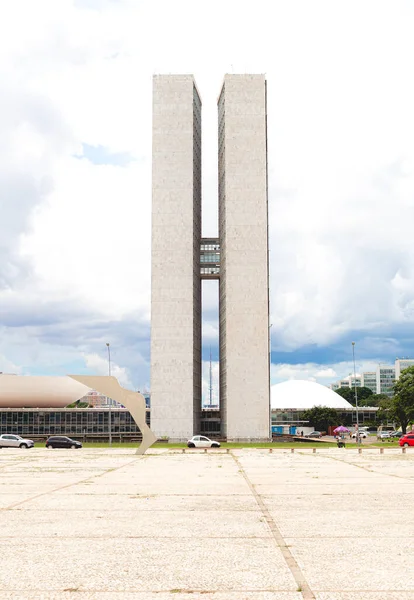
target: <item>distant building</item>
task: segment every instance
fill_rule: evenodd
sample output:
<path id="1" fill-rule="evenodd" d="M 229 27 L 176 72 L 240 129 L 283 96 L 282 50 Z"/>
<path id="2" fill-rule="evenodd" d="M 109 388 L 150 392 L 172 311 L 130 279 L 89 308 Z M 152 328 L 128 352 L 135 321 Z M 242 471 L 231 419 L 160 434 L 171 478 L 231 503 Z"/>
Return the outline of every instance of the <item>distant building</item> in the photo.
<path id="1" fill-rule="evenodd" d="M 369 389 L 375 394 L 377 393 L 377 380 L 376 371 L 371 371 L 373 372 L 363 372 L 361 378 L 362 387 L 365 387 Z"/>
<path id="2" fill-rule="evenodd" d="M 407 368 L 414 366 L 414 359 L 402 358 L 401 359 L 397 358 L 395 361 L 395 379 L 398 380 L 402 371 Z"/>
<path id="3" fill-rule="evenodd" d="M 360 375 L 356 375 L 356 377 L 352 376 L 349 377 L 349 387 L 353 388 L 356 387 L 361 387 L 362 383 L 361 384 L 361 379 L 362 379 Z"/>
<path id="4" fill-rule="evenodd" d="M 351 388 L 357 387 L 361 387 L 361 376 L 357 374 L 355 379 L 353 375 L 349 375 L 349 376 L 339 380 L 328 386 L 328 387 L 334 391 L 335 391 L 342 387 Z"/>
<path id="5" fill-rule="evenodd" d="M 402 371 L 414 365 L 414 359 L 406 358 L 397 358 L 394 365 L 385 365 L 379 364 L 376 371 L 363 372 L 362 374 L 356 376 L 356 380 L 355 387 L 365 387 L 369 389 L 375 394 L 383 394 L 392 398 L 394 384 L 399 378 Z M 331 390 L 336 391 L 342 387 L 354 388 L 354 376 L 350 375 L 333 383 L 328 386 Z"/>
<path id="6" fill-rule="evenodd" d="M 79 399 L 80 402 L 88 403 L 90 407 L 97 408 L 110 407 L 108 406 L 121 408 L 121 404 L 102 394 L 94 390 L 89 391 L 89 392 Z"/>
<path id="7" fill-rule="evenodd" d="M 393 397 L 393 387 L 395 382 L 396 376 L 396 371 L 394 366 L 390 365 L 378 365 L 376 373 L 376 377 L 377 391 L 378 394 L 383 394 L 389 397 Z"/>

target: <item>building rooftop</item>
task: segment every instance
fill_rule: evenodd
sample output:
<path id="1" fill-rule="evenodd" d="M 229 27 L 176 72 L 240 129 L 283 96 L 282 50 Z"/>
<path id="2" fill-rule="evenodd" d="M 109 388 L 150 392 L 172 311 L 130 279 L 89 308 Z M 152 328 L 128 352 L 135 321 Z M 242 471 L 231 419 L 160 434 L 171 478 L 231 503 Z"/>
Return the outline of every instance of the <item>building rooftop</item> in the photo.
<path id="1" fill-rule="evenodd" d="M 322 385 L 315 382 L 303 380 L 291 380 L 271 386 L 271 408 L 285 410 L 306 410 L 316 406 L 323 406 L 331 408 L 347 410 L 352 410 L 353 406 L 338 394 L 330 389 Z"/>

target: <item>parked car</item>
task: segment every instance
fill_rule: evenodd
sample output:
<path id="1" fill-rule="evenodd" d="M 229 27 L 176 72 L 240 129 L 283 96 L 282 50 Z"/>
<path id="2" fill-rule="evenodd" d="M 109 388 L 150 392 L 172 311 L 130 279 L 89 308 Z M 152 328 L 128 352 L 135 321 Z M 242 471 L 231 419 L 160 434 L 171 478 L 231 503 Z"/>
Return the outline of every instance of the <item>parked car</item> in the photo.
<path id="1" fill-rule="evenodd" d="M 190 439 L 188 440 L 187 445 L 190 448 L 201 448 L 216 447 L 220 447 L 220 443 L 216 441 L 213 441 L 208 438 L 204 436 L 194 436 Z"/>
<path id="2" fill-rule="evenodd" d="M 305 437 L 311 437 L 318 438 L 322 437 L 322 433 L 318 431 L 312 431 L 312 432 L 305 434 L 304 438 Z"/>
<path id="3" fill-rule="evenodd" d="M 403 447 L 405 447 L 414 446 L 414 433 L 410 433 L 403 435 L 399 440 L 399 445 Z"/>
<path id="4" fill-rule="evenodd" d="M 383 440 L 386 439 L 390 439 L 392 438 L 391 433 L 392 432 L 386 431 L 385 432 L 381 432 L 377 434 L 377 439 Z"/>
<path id="5" fill-rule="evenodd" d="M 390 432 L 390 436 L 394 438 L 399 438 L 403 436 L 404 435 L 402 431 L 392 431 L 394 432 Z"/>
<path id="6" fill-rule="evenodd" d="M 368 436 L 366 432 L 364 431 L 360 431 L 359 433 L 359 437 L 362 438 L 367 438 Z M 357 432 L 353 432 L 351 437 L 354 438 L 358 437 L 357 436 Z"/>
<path id="7" fill-rule="evenodd" d="M 17 448 L 25 449 L 34 447 L 34 441 L 29 439 L 22 438 L 21 436 L 14 434 L 2 434 L 0 437 L 0 448 Z"/>
<path id="8" fill-rule="evenodd" d="M 66 436 L 53 436 L 48 438 L 46 442 L 46 448 L 70 448 L 75 449 L 82 448 L 82 443 L 76 440 L 74 440 Z"/>

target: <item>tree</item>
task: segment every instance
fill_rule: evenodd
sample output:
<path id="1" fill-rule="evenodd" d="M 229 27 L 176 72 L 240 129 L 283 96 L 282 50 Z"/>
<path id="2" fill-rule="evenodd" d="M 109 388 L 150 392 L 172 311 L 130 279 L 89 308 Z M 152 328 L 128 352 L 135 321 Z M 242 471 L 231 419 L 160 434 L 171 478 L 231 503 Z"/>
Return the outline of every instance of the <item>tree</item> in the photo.
<path id="1" fill-rule="evenodd" d="M 359 400 L 359 395 L 358 398 L 358 404 L 361 406 L 374 407 L 378 407 L 380 406 L 382 401 L 384 400 L 388 400 L 389 398 L 387 395 L 383 394 L 372 394 L 360 403 Z"/>
<path id="2" fill-rule="evenodd" d="M 357 388 L 357 397 L 359 406 L 369 406 L 369 404 L 364 403 L 369 397 L 373 395 L 372 390 L 368 388 L 363 386 Z M 346 387 L 342 387 L 335 391 L 337 393 L 354 406 L 355 406 L 355 388 Z"/>
<path id="3" fill-rule="evenodd" d="M 306 410 L 303 414 L 303 419 L 308 420 L 315 430 L 322 431 L 328 431 L 328 427 L 332 425 L 338 424 L 338 412 L 334 409 L 323 406 L 314 406 L 312 409 Z"/>
<path id="4" fill-rule="evenodd" d="M 405 434 L 409 423 L 414 419 L 414 366 L 402 370 L 399 380 L 395 382 L 394 386 L 393 411 L 397 420 L 401 426 L 403 433 Z"/>
<path id="5" fill-rule="evenodd" d="M 90 407 L 89 403 L 87 402 L 81 402 L 79 398 L 78 400 L 73 403 L 69 404 L 66 408 L 86 408 Z"/>
<path id="6" fill-rule="evenodd" d="M 376 415 L 377 421 L 382 424 L 392 422 L 394 422 L 396 417 L 394 411 L 394 399 L 382 394 L 377 396 L 383 396 L 379 402 L 379 409 Z"/>

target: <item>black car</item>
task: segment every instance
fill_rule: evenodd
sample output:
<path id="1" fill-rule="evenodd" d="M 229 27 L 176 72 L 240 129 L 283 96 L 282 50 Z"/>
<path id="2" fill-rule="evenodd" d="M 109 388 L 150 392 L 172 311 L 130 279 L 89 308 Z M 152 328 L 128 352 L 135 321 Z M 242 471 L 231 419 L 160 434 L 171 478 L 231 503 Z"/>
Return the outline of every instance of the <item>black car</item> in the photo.
<path id="1" fill-rule="evenodd" d="M 46 448 L 71 448 L 73 449 L 82 448 L 82 443 L 78 441 L 65 436 L 51 436 L 46 442 Z"/>

